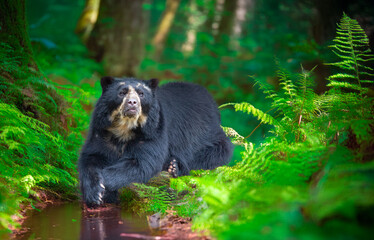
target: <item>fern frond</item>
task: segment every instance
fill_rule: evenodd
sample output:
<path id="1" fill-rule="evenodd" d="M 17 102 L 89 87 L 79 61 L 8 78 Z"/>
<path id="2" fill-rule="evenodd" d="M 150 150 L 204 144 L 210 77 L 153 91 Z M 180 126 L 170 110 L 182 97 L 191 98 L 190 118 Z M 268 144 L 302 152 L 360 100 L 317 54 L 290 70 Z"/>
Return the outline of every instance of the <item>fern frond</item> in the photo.
<path id="1" fill-rule="evenodd" d="M 230 106 L 228 105 L 234 106 L 235 111 L 240 111 L 248 114 L 252 114 L 254 116 L 263 123 L 273 125 L 278 125 L 278 122 L 271 116 L 256 108 L 252 105 L 251 104 L 246 102 L 241 102 L 243 103 L 227 103 L 220 106 L 220 108 L 224 107 L 225 106 Z"/>
<path id="2" fill-rule="evenodd" d="M 242 136 L 232 128 L 228 127 L 225 127 L 221 126 L 224 131 L 228 137 L 230 137 L 232 142 L 237 145 L 244 146 L 247 151 L 250 152 L 252 149 L 253 151 L 253 144 L 245 139 L 246 138 Z"/>
<path id="3" fill-rule="evenodd" d="M 289 74 L 286 70 L 279 67 L 277 74 L 279 79 L 279 83 L 284 91 L 285 94 L 289 96 L 289 99 L 293 99 L 296 95 L 296 87 L 293 83 Z"/>
<path id="4" fill-rule="evenodd" d="M 330 82 L 327 86 L 331 87 L 340 88 L 345 88 L 359 91 L 360 92 L 365 93 L 369 90 L 366 88 L 364 88 L 359 86 L 355 84 L 347 83 L 349 82 L 344 82 L 330 81 Z M 336 75 L 329 77 L 331 78 L 335 76 Z"/>
<path id="5" fill-rule="evenodd" d="M 356 79 L 356 76 L 351 74 L 339 73 L 337 74 L 335 74 L 328 77 L 328 80 L 332 81 L 334 79 L 346 79 L 344 78 Z"/>
<path id="6" fill-rule="evenodd" d="M 57 144 L 59 145 L 60 141 L 53 135 L 49 132 L 49 126 L 46 124 L 36 119 L 27 116 L 23 114 L 15 107 L 4 103 L 0 103 L 0 117 L 2 117 L 2 123 L 5 125 L 23 125 L 31 128 L 38 132 L 43 134 L 48 137 Z"/>
<path id="7" fill-rule="evenodd" d="M 374 56 L 370 51 L 368 38 L 363 30 L 356 20 L 349 18 L 345 13 L 343 16 L 339 24 L 337 24 L 337 35 L 333 41 L 336 44 L 329 46 L 333 49 L 332 52 L 341 60 L 334 63 L 329 63 L 326 65 L 331 65 L 339 68 L 344 71 L 333 75 L 327 79 L 331 82 L 328 86 L 339 88 L 344 88 L 358 91 L 363 94 L 368 92 L 368 88 L 361 86 L 363 78 L 365 81 L 366 85 L 374 85 L 374 80 L 368 79 L 362 76 L 374 76 L 374 70 L 366 63 L 374 60 Z"/>
<path id="8" fill-rule="evenodd" d="M 3 42 L 0 42 L 0 70 L 4 71 L 5 72 L 12 73 L 16 72 L 19 68 L 21 57 L 18 56 L 13 48 L 9 45 Z"/>

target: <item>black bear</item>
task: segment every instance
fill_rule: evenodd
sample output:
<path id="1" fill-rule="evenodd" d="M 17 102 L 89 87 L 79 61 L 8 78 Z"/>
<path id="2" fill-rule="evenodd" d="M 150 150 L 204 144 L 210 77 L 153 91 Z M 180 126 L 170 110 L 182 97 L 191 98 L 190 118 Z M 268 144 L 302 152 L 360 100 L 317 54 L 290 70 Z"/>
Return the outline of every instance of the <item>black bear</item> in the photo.
<path id="1" fill-rule="evenodd" d="M 97 103 L 92 117 L 88 136 L 82 149 L 78 164 L 79 177 L 84 201 L 88 207 L 94 207 L 107 202 L 115 202 L 117 197 L 117 190 L 134 182 L 139 183 L 144 183 L 163 170 L 168 170 L 173 176 L 189 174 L 190 169 L 213 169 L 229 162 L 232 154 L 233 146 L 230 140 L 220 127 L 220 115 L 216 103 L 206 89 L 198 85 L 180 82 L 170 83 L 158 87 L 158 79 L 140 80 L 133 78 L 123 78 L 103 77 L 101 80 L 102 94 Z"/>

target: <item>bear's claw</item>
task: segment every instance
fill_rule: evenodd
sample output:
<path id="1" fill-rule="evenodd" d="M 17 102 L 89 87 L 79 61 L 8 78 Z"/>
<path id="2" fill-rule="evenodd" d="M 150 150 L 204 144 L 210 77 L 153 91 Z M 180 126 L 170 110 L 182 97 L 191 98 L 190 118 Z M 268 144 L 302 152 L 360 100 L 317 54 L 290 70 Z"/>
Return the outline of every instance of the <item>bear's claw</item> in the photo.
<path id="1" fill-rule="evenodd" d="M 103 204 L 104 203 L 103 199 L 105 191 L 105 187 L 102 181 L 101 180 L 97 186 L 96 184 L 96 186 L 91 193 L 92 194 L 88 196 L 85 202 L 88 208 L 95 208 Z M 96 192 L 95 190 L 96 188 Z"/>

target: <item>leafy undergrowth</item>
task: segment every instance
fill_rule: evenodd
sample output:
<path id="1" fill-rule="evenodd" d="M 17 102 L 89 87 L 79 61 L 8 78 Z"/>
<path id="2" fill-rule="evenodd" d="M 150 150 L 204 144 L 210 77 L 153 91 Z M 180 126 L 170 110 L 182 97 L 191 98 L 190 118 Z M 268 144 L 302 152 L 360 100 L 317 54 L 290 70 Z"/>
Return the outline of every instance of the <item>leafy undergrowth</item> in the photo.
<path id="1" fill-rule="evenodd" d="M 18 225 L 15 216 L 19 215 L 20 206 L 30 205 L 34 207 L 35 201 L 40 201 L 38 192 L 46 192 L 52 195 L 57 199 L 77 199 L 77 177 L 76 164 L 79 149 L 83 142 L 82 132 L 88 128 L 90 105 L 97 94 L 96 89 L 91 87 L 88 83 L 73 84 L 74 78 L 86 79 L 85 72 L 76 71 L 74 76 L 69 69 L 65 72 L 58 72 L 59 76 L 70 80 L 53 82 L 37 71 L 21 64 L 22 55 L 18 55 L 9 45 L 2 43 L 0 47 L 0 176 L 0 235 L 5 234 Z M 53 72 L 53 68 L 59 68 L 58 64 L 43 65 L 43 61 L 54 61 L 52 56 L 42 56 L 39 53 L 37 61 L 46 69 L 46 73 Z M 96 66 L 91 64 L 91 76 Z"/>
<path id="2" fill-rule="evenodd" d="M 374 56 L 369 50 L 367 37 L 356 21 L 344 15 L 339 25 L 332 49 L 341 61 L 333 64 L 339 70 L 329 78 L 331 89 L 322 95 L 316 95 L 312 89 L 313 84 L 312 73 L 302 69 L 302 74 L 293 75 L 280 68 L 278 73 L 281 89 L 277 92 L 262 84 L 258 84 L 272 101 L 271 109 L 263 112 L 247 102 L 226 104 L 222 107 L 234 106 L 235 110 L 253 115 L 259 119 L 261 124 L 268 124 L 273 127 L 271 133 L 261 145 L 255 146 L 231 128 L 224 128 L 227 134 L 232 137 L 233 142 L 243 146 L 242 161 L 232 167 L 224 166 L 212 171 L 195 171 L 189 176 L 173 179 L 161 186 L 155 185 L 137 185 L 130 191 L 125 191 L 123 200 L 130 201 L 134 195 L 143 203 L 137 210 L 163 213 L 168 209 L 175 210 L 179 216 L 193 217 L 194 228 L 199 229 L 207 229 L 220 239 L 364 239 L 371 235 L 374 222 L 374 151 L 374 127 L 373 70 L 366 63 L 373 61 Z"/>

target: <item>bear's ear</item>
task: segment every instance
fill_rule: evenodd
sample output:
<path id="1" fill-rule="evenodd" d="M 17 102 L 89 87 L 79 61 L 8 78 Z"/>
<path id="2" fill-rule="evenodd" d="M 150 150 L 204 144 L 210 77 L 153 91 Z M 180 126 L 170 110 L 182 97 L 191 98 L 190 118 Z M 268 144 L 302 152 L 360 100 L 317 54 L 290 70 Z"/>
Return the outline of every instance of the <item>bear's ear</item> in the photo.
<path id="1" fill-rule="evenodd" d="M 148 86 L 152 89 L 153 89 L 157 88 L 159 81 L 158 79 L 154 78 L 151 79 L 147 81 L 146 81 Z"/>
<path id="2" fill-rule="evenodd" d="M 104 92 L 108 87 L 110 85 L 114 82 L 115 79 L 113 77 L 107 76 L 106 77 L 102 77 L 101 79 L 101 83 L 102 91 Z"/>

